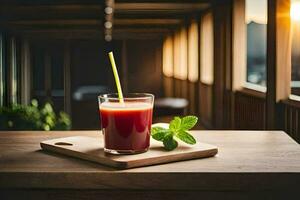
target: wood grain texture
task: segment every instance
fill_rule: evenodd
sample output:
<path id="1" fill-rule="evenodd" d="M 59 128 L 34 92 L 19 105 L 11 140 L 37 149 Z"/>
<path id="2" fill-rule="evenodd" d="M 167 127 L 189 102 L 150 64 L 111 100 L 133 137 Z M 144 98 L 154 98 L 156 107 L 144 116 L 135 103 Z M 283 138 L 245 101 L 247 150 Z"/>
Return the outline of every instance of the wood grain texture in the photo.
<path id="1" fill-rule="evenodd" d="M 1 199 L 4 200 L 17 200 L 24 199 L 24 195 L 28 199 L 49 200 L 53 199 L 58 200 L 97 200 L 106 199 L 123 200 L 127 198 L 131 200 L 151 200 L 155 199 L 172 200 L 193 200 L 201 198 L 201 199 L 218 200 L 222 199 L 227 200 L 236 200 L 263 199 L 261 200 L 270 199 L 275 200 L 290 199 L 294 199 L 298 194 L 294 191 L 291 190 L 287 191 L 262 191 L 258 192 L 246 191 L 234 191 L 230 192 L 226 191 L 198 191 L 184 190 L 186 191 L 176 190 L 161 191 L 159 190 L 150 191 L 148 190 L 144 191 L 138 190 L 117 190 L 119 191 L 111 190 L 45 190 L 7 190 L 2 192 Z"/>
<path id="2" fill-rule="evenodd" d="M 292 48 L 291 41 L 291 29 L 290 8 L 290 0 L 277 0 L 276 3 L 276 61 L 276 75 L 275 84 L 276 103 L 284 99 L 288 99 L 291 91 L 290 82 L 291 84 L 291 57 L 292 53 L 291 52 Z"/>
<path id="3" fill-rule="evenodd" d="M 199 141 L 218 146 L 219 152 L 217 156 L 205 159 L 201 159 L 123 170 L 117 170 L 94 163 L 46 152 L 40 150 L 39 142 L 56 138 L 80 135 L 84 135 L 92 137 L 100 137 L 100 131 L 55 131 L 51 132 L 33 131 L 21 131 L 19 132 L 0 132 L 0 188 L 15 189 L 87 189 L 160 190 L 205 190 L 234 191 L 241 190 L 254 191 L 294 189 L 299 187 L 300 177 L 300 146 L 282 131 L 192 131 Z"/>
<path id="4" fill-rule="evenodd" d="M 232 58 L 233 66 L 233 90 L 239 90 L 243 88 L 245 84 L 246 80 L 246 63 L 247 59 L 246 55 L 247 55 L 246 51 L 247 51 L 246 45 L 247 45 L 246 37 L 246 33 L 245 18 L 245 1 L 243 0 L 234 0 L 233 3 L 233 22 L 232 26 L 233 30 L 232 34 L 233 40 L 232 54 L 233 54 Z"/>
<path id="5" fill-rule="evenodd" d="M 266 110 L 265 108 L 266 106 L 264 94 L 255 95 L 260 92 L 248 89 L 242 89 L 244 90 L 236 91 L 234 94 L 235 99 L 234 108 L 234 114 L 235 112 L 234 119 L 234 128 L 240 130 L 264 130 L 266 129 L 265 124 L 266 126 Z"/>
<path id="6" fill-rule="evenodd" d="M 167 151 L 163 149 L 162 143 L 151 139 L 151 147 L 147 152 L 139 154 L 129 155 L 110 155 L 105 153 L 103 148 L 104 144 L 103 137 L 96 137 L 76 136 L 68 137 L 49 140 L 41 142 L 42 149 L 67 155 L 73 157 L 80 158 L 86 160 L 95 162 L 109 166 L 124 169 L 152 165 L 172 162 L 186 160 L 209 157 L 216 155 L 218 150 L 217 147 L 208 144 L 202 143 L 198 143 L 194 146 L 190 146 L 182 144 L 176 149 L 172 151 Z"/>

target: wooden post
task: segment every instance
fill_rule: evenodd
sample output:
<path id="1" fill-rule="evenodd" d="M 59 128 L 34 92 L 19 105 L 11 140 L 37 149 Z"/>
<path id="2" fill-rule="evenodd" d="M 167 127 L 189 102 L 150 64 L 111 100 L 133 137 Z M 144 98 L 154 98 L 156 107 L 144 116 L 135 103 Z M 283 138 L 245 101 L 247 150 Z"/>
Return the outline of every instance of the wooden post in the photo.
<path id="1" fill-rule="evenodd" d="M 267 129 L 276 129 L 280 123 L 276 123 L 280 121 L 278 102 L 281 100 L 288 99 L 290 94 L 291 70 L 291 47 L 290 14 L 289 16 L 290 8 L 290 0 L 278 0 L 274 1 L 268 1 L 268 28 L 267 37 L 268 35 L 267 44 L 267 100 L 266 104 L 267 122 Z"/>
<path id="2" fill-rule="evenodd" d="M 232 34 L 233 38 L 233 46 L 232 50 L 233 54 L 233 80 L 232 78 L 233 85 L 233 89 L 234 91 L 242 89 L 244 87 L 246 80 L 246 57 L 247 53 L 246 46 L 246 33 L 245 16 L 245 4 L 245 0 L 234 0 L 233 5 L 233 19 L 232 17 L 233 25 L 233 30 Z"/>
<path id="3" fill-rule="evenodd" d="M 12 104 L 17 103 L 17 76 L 16 57 L 16 41 L 15 37 L 9 37 L 8 40 L 8 54 L 7 59 L 8 71 L 7 75 L 8 75 L 7 81 L 8 97 L 8 104 Z"/>
<path id="4" fill-rule="evenodd" d="M 45 50 L 44 53 L 44 66 L 45 70 L 44 74 L 45 72 L 44 78 L 45 76 L 45 101 L 51 101 L 51 95 L 52 97 L 51 88 L 51 75 L 52 77 L 51 72 L 52 72 L 51 67 L 51 56 L 48 50 Z"/>
<path id="5" fill-rule="evenodd" d="M 21 92 L 20 90 L 21 96 L 21 103 L 24 104 L 29 104 L 30 102 L 31 96 L 30 91 L 31 93 L 31 77 L 30 58 L 30 50 L 29 43 L 27 39 L 23 39 L 25 40 L 22 40 L 21 49 L 21 87 Z"/>
<path id="6" fill-rule="evenodd" d="M 4 87 L 5 79 L 4 72 L 5 74 L 4 66 L 4 64 L 5 66 L 3 57 L 4 53 L 3 54 L 4 50 L 4 42 L 2 33 L 0 33 L 0 106 L 1 108 L 4 104 Z"/>
<path id="7" fill-rule="evenodd" d="M 229 119 L 231 119 L 231 97 L 230 93 L 232 89 L 231 79 L 232 75 L 231 71 L 232 63 L 231 59 L 232 37 L 231 23 L 232 17 L 232 13 L 231 0 L 221 2 L 215 1 L 213 13 L 214 31 L 214 70 L 213 98 L 213 122 L 216 129 L 232 128 L 227 124 L 231 124 Z"/>
<path id="8" fill-rule="evenodd" d="M 71 58 L 70 45 L 70 41 L 66 41 L 64 48 L 64 86 L 64 108 L 65 112 L 71 115 Z"/>

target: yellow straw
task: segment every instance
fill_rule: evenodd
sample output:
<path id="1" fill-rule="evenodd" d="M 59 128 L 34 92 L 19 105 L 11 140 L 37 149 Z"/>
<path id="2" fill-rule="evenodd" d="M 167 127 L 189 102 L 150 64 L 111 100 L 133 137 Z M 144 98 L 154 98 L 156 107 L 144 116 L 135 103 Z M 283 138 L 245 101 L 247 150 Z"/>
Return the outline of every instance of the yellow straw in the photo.
<path id="1" fill-rule="evenodd" d="M 115 62 L 113 54 L 113 52 L 109 52 L 109 57 L 111 64 L 115 80 L 118 93 L 118 97 L 120 102 L 122 103 L 124 102 L 123 97 L 122 89 L 121 87 L 120 80 L 118 74 L 117 68 Z"/>

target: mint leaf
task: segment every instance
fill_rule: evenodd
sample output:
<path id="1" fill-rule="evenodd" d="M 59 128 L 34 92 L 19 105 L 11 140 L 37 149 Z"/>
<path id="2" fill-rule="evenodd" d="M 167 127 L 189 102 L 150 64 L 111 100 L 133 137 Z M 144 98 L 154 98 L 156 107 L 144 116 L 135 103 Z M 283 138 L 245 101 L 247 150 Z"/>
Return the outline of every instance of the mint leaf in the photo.
<path id="1" fill-rule="evenodd" d="M 178 142 L 177 141 L 173 139 L 173 134 L 169 134 L 165 136 L 163 140 L 164 148 L 168 151 L 170 151 L 174 149 L 178 146 Z"/>
<path id="2" fill-rule="evenodd" d="M 155 134 L 159 132 L 161 132 L 167 130 L 169 130 L 161 127 L 159 127 L 155 126 L 157 127 L 152 127 L 151 130 L 151 135 Z"/>
<path id="3" fill-rule="evenodd" d="M 159 127 L 158 124 L 154 127 L 152 127 L 151 131 L 151 135 L 153 139 L 160 141 L 162 141 L 166 150 L 170 151 L 174 149 L 178 146 L 178 142 L 174 139 L 175 136 L 178 140 L 179 139 L 188 144 L 196 144 L 196 141 L 194 137 L 190 134 L 187 131 L 195 126 L 198 120 L 199 119 L 195 116 L 187 116 L 182 118 L 178 117 L 175 117 L 170 123 L 168 128 Z"/>
<path id="4" fill-rule="evenodd" d="M 179 117 L 175 117 L 170 123 L 169 128 L 170 130 L 175 131 L 180 129 L 181 123 L 181 119 Z"/>
<path id="5" fill-rule="evenodd" d="M 151 130 L 151 134 L 152 138 L 159 141 L 163 141 L 164 137 L 170 132 L 169 130 L 161 127 L 152 127 Z"/>
<path id="6" fill-rule="evenodd" d="M 188 130 L 194 127 L 196 124 L 198 120 L 199 119 L 195 116 L 185 116 L 187 117 L 183 117 L 181 120 L 181 127 L 180 125 L 181 130 Z"/>
<path id="7" fill-rule="evenodd" d="M 192 135 L 185 131 L 182 130 L 178 132 L 175 136 L 184 142 L 188 144 L 196 144 L 196 140 L 195 139 Z"/>

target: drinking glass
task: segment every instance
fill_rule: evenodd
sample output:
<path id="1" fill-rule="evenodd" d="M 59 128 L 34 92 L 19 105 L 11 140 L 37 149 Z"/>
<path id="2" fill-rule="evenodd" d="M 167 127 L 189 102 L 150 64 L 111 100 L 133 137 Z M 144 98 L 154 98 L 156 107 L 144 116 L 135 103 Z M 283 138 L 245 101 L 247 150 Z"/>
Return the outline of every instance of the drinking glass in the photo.
<path id="1" fill-rule="evenodd" d="M 118 97 L 118 94 L 104 94 L 99 96 L 98 98 L 100 115 L 102 127 L 102 131 L 104 135 L 104 151 L 108 153 L 115 154 L 132 154 L 145 152 L 148 150 L 150 143 L 150 133 L 152 121 L 154 95 L 146 93 L 130 93 L 120 100 Z"/>

